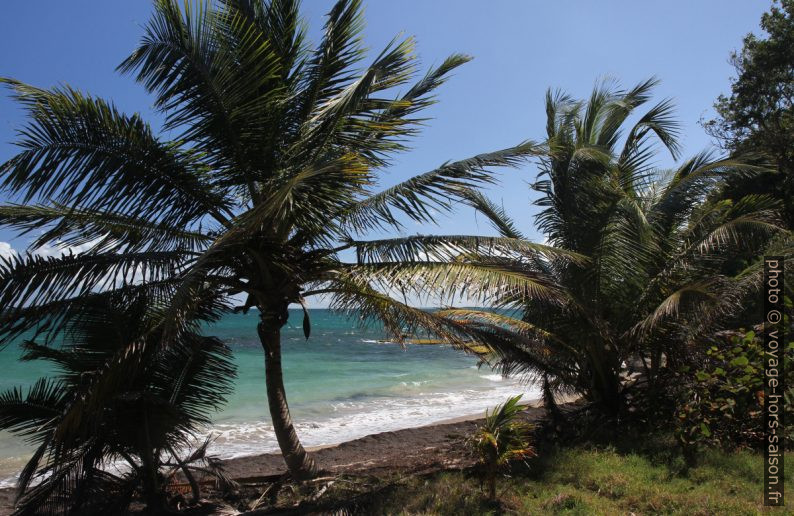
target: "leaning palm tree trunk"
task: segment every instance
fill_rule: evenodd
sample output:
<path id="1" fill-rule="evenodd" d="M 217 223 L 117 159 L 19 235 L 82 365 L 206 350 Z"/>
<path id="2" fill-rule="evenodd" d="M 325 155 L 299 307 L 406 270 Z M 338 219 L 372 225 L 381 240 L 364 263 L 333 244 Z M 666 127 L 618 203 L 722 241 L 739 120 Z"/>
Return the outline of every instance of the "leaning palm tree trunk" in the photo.
<path id="1" fill-rule="evenodd" d="M 265 354 L 266 384 L 268 403 L 275 434 L 281 451 L 290 473 L 297 480 L 305 480 L 315 477 L 318 471 L 316 464 L 303 447 L 294 428 L 288 406 L 282 373 L 280 331 L 279 325 L 263 316 L 258 326 L 259 337 Z"/>

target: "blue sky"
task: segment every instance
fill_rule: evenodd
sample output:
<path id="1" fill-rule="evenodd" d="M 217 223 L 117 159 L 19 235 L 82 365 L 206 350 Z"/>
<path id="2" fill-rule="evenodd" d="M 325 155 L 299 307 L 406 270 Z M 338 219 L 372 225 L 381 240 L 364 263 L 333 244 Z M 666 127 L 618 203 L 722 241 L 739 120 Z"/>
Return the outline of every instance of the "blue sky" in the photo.
<path id="1" fill-rule="evenodd" d="M 710 114 L 715 97 L 728 91 L 732 68 L 727 61 L 731 51 L 740 48 L 743 35 L 757 31 L 761 14 L 771 6 L 767 1 L 717 0 L 650 2 L 624 1 L 539 1 L 505 0 L 484 3 L 472 0 L 399 1 L 371 0 L 366 3 L 366 41 L 375 54 L 399 32 L 417 37 L 417 50 L 425 67 L 438 63 L 452 52 L 471 54 L 476 59 L 458 70 L 454 78 L 440 90 L 439 103 L 431 109 L 432 121 L 414 145 L 414 151 L 403 155 L 384 176 L 384 184 L 391 184 L 448 161 L 542 137 L 545 123 L 543 108 L 544 91 L 549 87 L 561 88 L 576 96 L 586 96 L 598 78 L 611 77 L 628 87 L 652 75 L 662 79 L 657 98 L 674 97 L 682 124 L 684 157 L 712 144 L 697 122 Z M 0 19 L 0 75 L 45 87 L 63 83 L 112 100 L 125 112 L 141 112 L 157 128 L 160 119 L 151 111 L 151 100 L 138 84 L 114 71 L 115 66 L 135 47 L 151 8 L 147 1 L 82 0 L 73 2 L 9 0 Z M 531 166 L 502 172 L 502 182 L 489 193 L 513 214 L 524 232 L 539 240 L 532 221 L 531 193 L 526 185 L 536 173 Z M 491 234 L 491 229 L 470 211 L 464 210 L 440 219 L 439 227 L 407 227 L 406 233 Z M 22 113 L 6 93 L 0 96 L 0 162 L 12 157 L 16 149 L 10 144 L 23 121 Z M 303 3 L 312 38 L 318 40 L 324 15 L 333 2 L 314 0 Z M 26 247 L 27 239 L 14 239 L 12 233 L 0 228 L 0 253 L 7 243 L 20 251 Z M 670 166 L 673 162 L 664 158 L 659 165 Z"/>

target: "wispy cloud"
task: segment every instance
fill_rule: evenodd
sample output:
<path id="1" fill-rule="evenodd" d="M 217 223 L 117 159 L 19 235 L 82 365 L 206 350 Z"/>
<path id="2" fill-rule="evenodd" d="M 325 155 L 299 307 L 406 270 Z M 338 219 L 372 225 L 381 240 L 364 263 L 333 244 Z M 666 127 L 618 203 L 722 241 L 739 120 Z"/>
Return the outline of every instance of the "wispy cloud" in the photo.
<path id="1" fill-rule="evenodd" d="M 55 244 L 46 243 L 38 248 L 31 251 L 32 255 L 43 257 L 58 257 L 64 255 L 72 254 L 76 255 L 92 249 L 95 245 L 103 239 L 101 237 L 97 239 L 80 245 L 67 246 L 56 242 Z"/>

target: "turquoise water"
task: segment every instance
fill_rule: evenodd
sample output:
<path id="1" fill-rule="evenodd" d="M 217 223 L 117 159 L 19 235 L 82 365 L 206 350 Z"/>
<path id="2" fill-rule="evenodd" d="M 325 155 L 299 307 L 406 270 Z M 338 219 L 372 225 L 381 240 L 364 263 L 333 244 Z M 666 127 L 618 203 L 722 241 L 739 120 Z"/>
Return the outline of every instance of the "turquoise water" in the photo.
<path id="1" fill-rule="evenodd" d="M 486 367 L 478 368 L 476 358 L 445 346 L 408 345 L 404 348 L 395 343 L 378 343 L 386 335 L 377 327 L 360 327 L 354 319 L 326 310 L 310 310 L 312 334 L 308 342 L 303 336 L 301 310 L 292 311 L 289 322 L 282 332 L 284 377 L 292 415 L 299 435 L 306 447 L 333 444 L 374 433 L 427 424 L 454 417 L 479 413 L 510 396 L 523 392 L 525 399 L 538 398 L 537 391 L 512 379 L 504 379 Z M 206 432 L 216 437 L 210 452 L 223 458 L 274 451 L 278 447 L 269 422 L 265 397 L 263 353 L 256 335 L 257 313 L 227 315 L 208 332 L 222 338 L 233 350 L 238 369 L 235 391 Z M 4 372 L 0 382 L 0 389 L 29 384 L 49 371 L 43 364 L 18 362 L 16 350 L 9 348 L 0 353 L 0 366 Z M 0 479 L 10 483 L 31 452 L 20 439 L 8 434 L 0 434 Z"/>

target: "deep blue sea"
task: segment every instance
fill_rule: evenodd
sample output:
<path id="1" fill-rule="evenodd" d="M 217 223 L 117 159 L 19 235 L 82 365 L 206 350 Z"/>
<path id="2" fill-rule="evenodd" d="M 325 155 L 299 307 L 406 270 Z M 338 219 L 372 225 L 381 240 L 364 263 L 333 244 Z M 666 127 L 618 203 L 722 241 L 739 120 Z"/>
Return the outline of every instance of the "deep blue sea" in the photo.
<path id="1" fill-rule="evenodd" d="M 477 368 L 477 358 L 447 346 L 411 345 L 378 342 L 387 336 L 376 326 L 362 327 L 355 318 L 322 309 L 309 310 L 313 333 L 308 341 L 303 336 L 301 310 L 291 310 L 289 324 L 282 330 L 284 378 L 293 419 L 304 446 L 316 446 L 334 444 L 373 433 L 427 424 L 459 416 L 477 414 L 513 395 L 523 393 L 525 400 L 538 398 L 538 390 L 513 379 L 504 379 L 485 366 Z M 266 407 L 263 351 L 256 335 L 258 313 L 228 315 L 206 332 L 222 338 L 232 348 L 238 368 L 236 387 L 226 406 L 215 415 L 213 426 L 205 431 L 216 437 L 210 452 L 222 458 L 262 453 L 278 449 Z M 45 365 L 32 362 L 19 362 L 17 349 L 10 347 L 0 352 L 0 389 L 28 385 L 49 371 Z M 12 482 L 31 452 L 19 437 L 0 433 L 0 480 L 4 486 Z"/>

